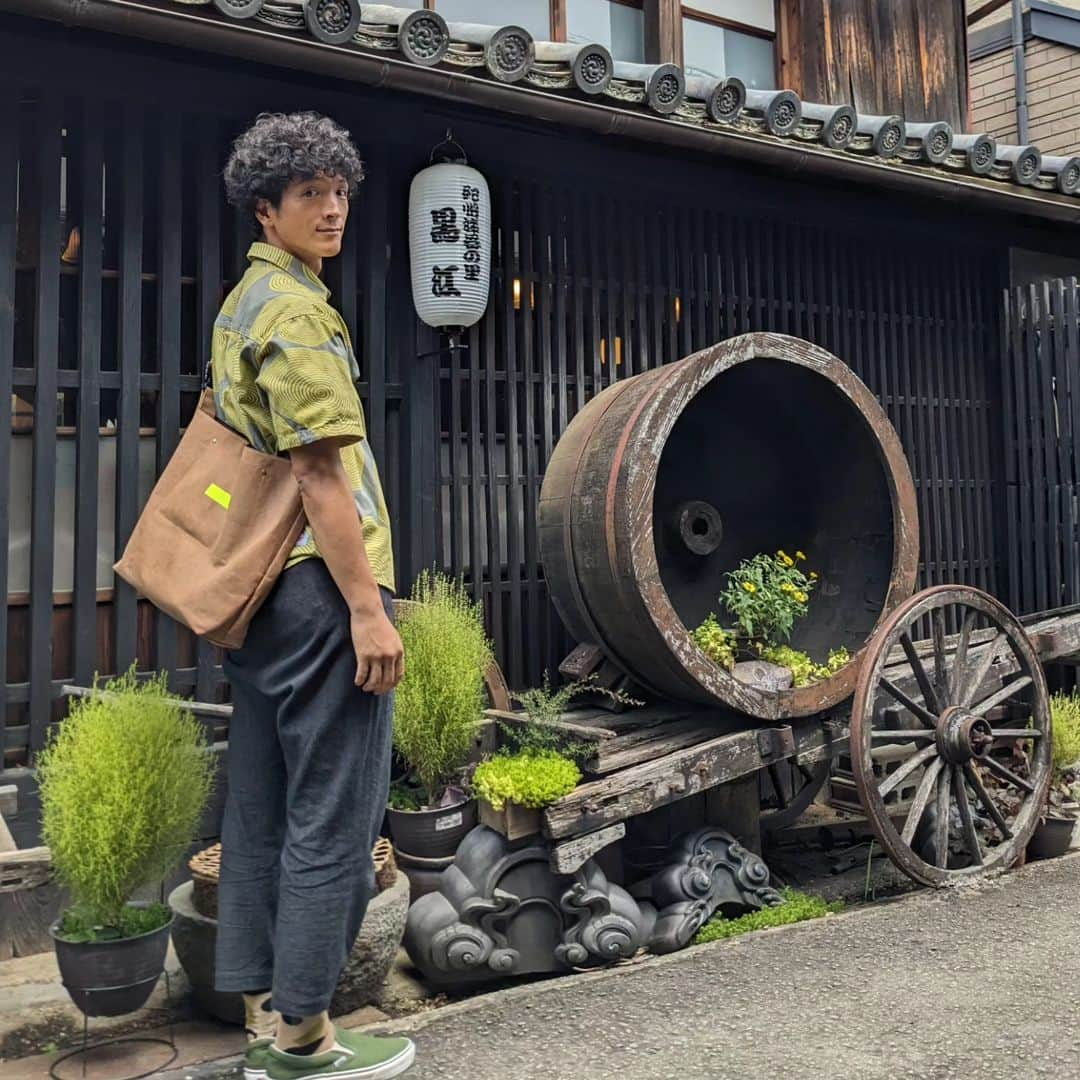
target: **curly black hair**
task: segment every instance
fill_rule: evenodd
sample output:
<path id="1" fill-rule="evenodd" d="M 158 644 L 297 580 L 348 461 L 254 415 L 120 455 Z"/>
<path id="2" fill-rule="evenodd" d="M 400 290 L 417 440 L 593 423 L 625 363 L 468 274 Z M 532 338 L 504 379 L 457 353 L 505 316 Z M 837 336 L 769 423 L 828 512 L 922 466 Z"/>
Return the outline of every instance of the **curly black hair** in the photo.
<path id="1" fill-rule="evenodd" d="M 292 182 L 322 175 L 331 177 L 340 176 L 348 182 L 351 194 L 364 177 L 363 163 L 347 130 L 329 118 L 314 112 L 300 112 L 291 114 L 261 113 L 248 129 L 235 140 L 224 174 L 227 198 L 231 204 L 246 209 L 250 215 L 255 234 L 261 235 L 261 226 L 255 216 L 256 203 L 263 198 L 278 208 L 285 188 Z"/>

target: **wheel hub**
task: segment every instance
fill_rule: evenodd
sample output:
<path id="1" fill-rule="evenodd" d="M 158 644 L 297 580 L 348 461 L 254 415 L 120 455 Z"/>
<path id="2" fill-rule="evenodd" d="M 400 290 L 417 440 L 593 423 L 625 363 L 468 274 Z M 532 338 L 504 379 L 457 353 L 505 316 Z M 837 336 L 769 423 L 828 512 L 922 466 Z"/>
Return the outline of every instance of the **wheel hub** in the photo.
<path id="1" fill-rule="evenodd" d="M 939 718 L 936 731 L 936 741 L 941 758 L 952 764 L 962 765 L 976 758 L 985 757 L 995 739 L 989 722 L 983 717 L 973 713 L 960 706 L 951 706 L 944 711 Z"/>

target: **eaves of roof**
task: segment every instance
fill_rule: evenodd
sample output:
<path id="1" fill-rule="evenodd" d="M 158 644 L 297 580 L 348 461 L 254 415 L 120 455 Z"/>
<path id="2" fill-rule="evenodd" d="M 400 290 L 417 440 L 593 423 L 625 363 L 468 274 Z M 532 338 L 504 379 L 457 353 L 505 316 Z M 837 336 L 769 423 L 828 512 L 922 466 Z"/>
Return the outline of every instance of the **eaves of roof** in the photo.
<path id="1" fill-rule="evenodd" d="M 1025 42 L 1034 37 L 1075 48 L 1080 48 L 1080 10 L 1043 0 L 1031 0 L 1022 16 L 1023 34 Z M 969 32 L 969 55 L 974 61 L 1012 47 L 1012 25 L 1010 20 L 1005 20 L 987 27 Z"/>
<path id="2" fill-rule="evenodd" d="M 792 91 L 748 91 L 738 80 L 689 77 L 676 65 L 638 65 L 614 61 L 603 45 L 536 42 L 523 28 L 448 24 L 433 10 L 360 5 L 354 0 L 326 0 L 308 5 L 295 0 L 0 0 L 0 10 L 323 74 L 360 83 L 440 97 L 610 135 L 620 135 L 753 161 L 766 166 L 900 191 L 1001 212 L 1080 223 L 1080 157 L 1042 156 L 1036 147 L 1001 145 L 985 133 L 957 134 L 945 123 L 906 123 L 900 116 L 859 116 L 852 107 L 802 102 Z"/>

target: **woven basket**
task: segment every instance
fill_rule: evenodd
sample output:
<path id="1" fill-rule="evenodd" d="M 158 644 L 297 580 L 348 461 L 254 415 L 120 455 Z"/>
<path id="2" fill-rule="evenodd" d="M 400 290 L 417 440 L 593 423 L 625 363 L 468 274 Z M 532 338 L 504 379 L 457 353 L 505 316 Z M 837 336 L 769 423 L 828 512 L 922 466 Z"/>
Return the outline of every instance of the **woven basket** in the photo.
<path id="1" fill-rule="evenodd" d="M 220 874 L 221 844 L 219 843 L 198 853 L 188 863 L 192 876 L 193 888 L 192 902 L 197 912 L 207 918 L 216 919 L 218 886 Z M 397 872 L 392 845 L 386 838 L 379 838 L 372 851 L 376 883 L 376 892 L 383 892 L 395 883 Z"/>

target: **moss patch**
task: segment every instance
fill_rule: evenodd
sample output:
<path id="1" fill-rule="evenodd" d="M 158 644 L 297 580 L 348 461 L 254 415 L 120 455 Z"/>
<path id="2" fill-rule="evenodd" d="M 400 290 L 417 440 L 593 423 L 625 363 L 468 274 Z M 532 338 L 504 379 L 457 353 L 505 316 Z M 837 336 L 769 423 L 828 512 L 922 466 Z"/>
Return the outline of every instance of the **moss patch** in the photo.
<path id="1" fill-rule="evenodd" d="M 818 897 L 787 888 L 781 891 L 785 901 L 777 906 L 757 911 L 732 919 L 716 915 L 699 931 L 694 940 L 695 945 L 737 936 L 747 932 L 805 921 L 841 911 L 844 906 L 842 901 L 827 902 Z"/>

